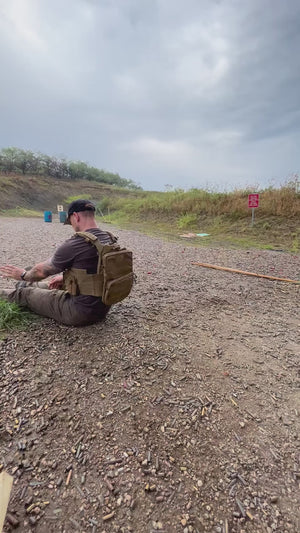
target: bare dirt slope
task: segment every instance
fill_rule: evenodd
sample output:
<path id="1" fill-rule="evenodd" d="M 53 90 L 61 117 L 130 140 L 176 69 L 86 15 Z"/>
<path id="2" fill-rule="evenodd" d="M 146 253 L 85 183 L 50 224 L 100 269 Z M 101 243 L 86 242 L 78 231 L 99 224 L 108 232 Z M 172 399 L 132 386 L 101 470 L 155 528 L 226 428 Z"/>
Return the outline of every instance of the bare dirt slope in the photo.
<path id="1" fill-rule="evenodd" d="M 33 209 L 41 211 L 48 210 L 56 211 L 57 204 L 63 204 L 65 208 L 66 199 L 70 196 L 76 196 L 80 197 L 83 193 L 91 198 L 96 202 L 101 200 L 105 197 L 136 197 L 136 191 L 123 188 L 118 188 L 108 185 L 102 183 L 92 182 L 85 180 L 63 180 L 38 176 L 6 175 L 0 174 L 0 191 L 2 203 L 0 209 L 14 209 L 18 206 L 22 208 Z"/>
<path id="2" fill-rule="evenodd" d="M 0 342 L 1 391 L 0 462 L 15 478 L 5 531 L 10 531 L 15 520 L 19 532 L 162 532 L 175 533 L 206 532 L 297 533 L 300 529 L 300 464 L 299 285 L 271 281 L 192 266 L 191 261 L 199 261 L 299 280 L 300 256 L 276 252 L 196 248 L 167 242 L 128 231 L 117 231 L 121 241 L 134 251 L 137 282 L 130 298 L 112 309 L 105 323 L 85 328 L 68 328 L 43 318 L 26 331 L 9 334 Z M 25 266 L 48 257 L 72 230 L 56 221 L 49 225 L 38 219 L 1 219 L 1 262 Z M 1 288 L 12 283 L 0 280 Z"/>

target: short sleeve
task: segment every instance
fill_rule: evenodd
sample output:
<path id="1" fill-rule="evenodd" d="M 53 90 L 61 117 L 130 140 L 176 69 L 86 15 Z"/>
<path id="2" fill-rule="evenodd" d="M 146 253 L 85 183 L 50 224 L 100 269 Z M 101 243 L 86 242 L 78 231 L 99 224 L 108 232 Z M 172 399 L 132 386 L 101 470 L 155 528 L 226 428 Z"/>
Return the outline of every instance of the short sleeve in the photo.
<path id="1" fill-rule="evenodd" d="M 72 266 L 74 259 L 74 248 L 73 244 L 72 239 L 69 239 L 62 244 L 62 245 L 58 247 L 51 259 L 51 263 L 52 263 L 54 267 L 58 268 L 61 273 Z"/>

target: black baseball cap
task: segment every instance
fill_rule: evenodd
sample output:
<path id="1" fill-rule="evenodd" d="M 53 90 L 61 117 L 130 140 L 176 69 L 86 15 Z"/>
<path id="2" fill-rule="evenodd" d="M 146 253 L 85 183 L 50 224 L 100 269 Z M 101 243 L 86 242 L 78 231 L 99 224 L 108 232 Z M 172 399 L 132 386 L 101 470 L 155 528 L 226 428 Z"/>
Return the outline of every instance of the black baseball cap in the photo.
<path id="1" fill-rule="evenodd" d="M 69 206 L 68 211 L 68 215 L 66 220 L 64 224 L 66 224 L 70 225 L 70 217 L 73 213 L 78 212 L 88 211 L 95 212 L 96 208 L 94 204 L 91 201 L 82 199 L 80 199 L 73 201 Z"/>

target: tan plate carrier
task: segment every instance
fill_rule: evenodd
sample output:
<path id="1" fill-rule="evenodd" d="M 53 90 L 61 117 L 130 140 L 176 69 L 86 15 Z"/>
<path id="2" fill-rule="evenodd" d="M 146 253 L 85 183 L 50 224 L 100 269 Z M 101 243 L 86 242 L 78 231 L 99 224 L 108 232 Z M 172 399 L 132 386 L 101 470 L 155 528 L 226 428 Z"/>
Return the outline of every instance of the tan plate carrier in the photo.
<path id="1" fill-rule="evenodd" d="M 64 273 L 64 289 L 72 295 L 88 295 L 100 297 L 105 305 L 110 305 L 115 304 L 128 296 L 132 288 L 134 278 L 132 252 L 125 248 L 121 248 L 116 242 L 117 238 L 109 233 L 114 243 L 109 245 L 103 245 L 96 236 L 88 232 L 77 232 L 75 235 L 82 237 L 96 247 L 98 254 L 97 274 L 88 274 L 85 269 L 79 269 L 71 268 Z"/>

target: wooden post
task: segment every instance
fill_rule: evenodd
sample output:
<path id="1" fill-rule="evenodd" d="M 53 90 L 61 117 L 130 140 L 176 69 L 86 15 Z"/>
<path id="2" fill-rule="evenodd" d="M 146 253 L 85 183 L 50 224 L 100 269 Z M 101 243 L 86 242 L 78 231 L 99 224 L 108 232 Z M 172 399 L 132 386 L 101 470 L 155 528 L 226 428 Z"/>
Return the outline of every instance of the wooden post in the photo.
<path id="1" fill-rule="evenodd" d="M 193 262 L 191 263 L 192 265 L 201 266 L 207 268 L 217 269 L 218 270 L 247 275 L 271 280 L 284 282 L 288 282 L 300 285 L 300 281 L 286 278 L 282 278 L 266 275 L 244 271 L 227 267 L 197 262 Z"/>
<path id="2" fill-rule="evenodd" d="M 0 475 L 0 532 L 2 532 L 4 522 L 6 514 L 10 496 L 10 494 L 13 482 L 13 477 L 6 472 L 4 470 Z"/>

